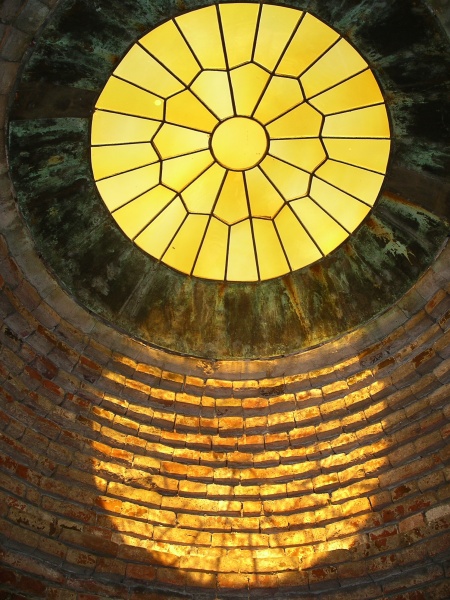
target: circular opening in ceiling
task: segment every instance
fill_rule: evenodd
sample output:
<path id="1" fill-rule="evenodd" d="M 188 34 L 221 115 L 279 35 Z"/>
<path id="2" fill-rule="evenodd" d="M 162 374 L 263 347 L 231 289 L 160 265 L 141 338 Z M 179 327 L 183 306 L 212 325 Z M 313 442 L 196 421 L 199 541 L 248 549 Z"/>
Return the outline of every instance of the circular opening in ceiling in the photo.
<path id="1" fill-rule="evenodd" d="M 161 25 L 139 40 L 127 53 L 99 95 L 92 123 L 92 166 L 99 193 L 120 228 L 140 248 L 159 261 L 183 273 L 206 279 L 233 281 L 256 281 L 274 278 L 306 266 L 326 256 L 347 239 L 369 213 L 378 196 L 386 170 L 390 146 L 390 129 L 383 96 L 370 68 L 354 47 L 328 26 L 310 14 L 294 9 L 271 5 L 232 3 L 193 10 Z"/>

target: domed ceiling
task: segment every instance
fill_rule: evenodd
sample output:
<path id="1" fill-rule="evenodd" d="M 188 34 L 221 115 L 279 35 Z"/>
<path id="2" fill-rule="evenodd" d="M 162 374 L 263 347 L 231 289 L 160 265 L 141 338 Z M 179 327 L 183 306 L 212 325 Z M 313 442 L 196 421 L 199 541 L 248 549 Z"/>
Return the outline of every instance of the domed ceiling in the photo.
<path id="1" fill-rule="evenodd" d="M 211 3 L 126 1 L 97 4 L 81 0 L 69 0 L 58 5 L 29 54 L 9 117 L 9 156 L 18 203 L 44 262 L 66 289 L 88 310 L 134 337 L 170 352 L 215 359 L 245 359 L 288 355 L 316 346 L 364 324 L 397 301 L 433 261 L 448 234 L 449 208 L 445 201 L 446 131 L 442 121 L 447 99 L 445 54 L 447 38 L 425 4 L 321 1 L 289 2 L 281 8 L 247 4 L 249 14 L 259 15 L 249 56 L 234 56 L 238 35 L 231 26 L 222 36 L 218 52 L 224 64 L 203 48 L 189 28 Z M 139 242 L 150 219 L 127 226 L 120 217 L 121 206 L 157 186 L 165 190 L 157 202 L 180 206 Z M 197 65 L 194 73 L 174 79 L 170 48 L 149 33 L 163 27 L 177 27 Z M 146 155 L 130 165 L 121 138 L 124 118 L 163 123 L 164 128 L 142 134 L 147 142 Z M 308 20 L 325 31 L 305 66 L 292 71 L 282 63 L 295 46 L 295 35 Z M 168 73 L 175 83 L 175 89 L 155 97 L 159 84 L 126 62 L 136 47 Z M 176 126 L 190 132 L 188 162 L 202 154 L 207 158 L 180 184 L 179 152 L 171 150 Z M 245 121 L 256 123 L 255 144 L 256 159 L 236 155 L 243 143 L 233 144 Z M 159 116 L 139 114 L 146 102 L 133 109 L 133 98 L 122 98 L 115 84 L 155 98 Z M 162 163 L 154 183 L 132 183 L 132 190 L 123 190 L 119 173 L 132 174 Z M 275 60 L 264 46 L 264 29 L 277 22 L 270 10 L 291 16 L 274 30 L 280 41 Z M 209 201 L 200 179 L 215 160 L 224 173 Z M 205 119 L 187 99 L 213 105 L 211 125 L 192 125 Z M 250 109 L 239 96 L 250 79 L 254 91 L 266 76 Z M 212 221 L 221 232 L 221 259 L 208 242 Z M 217 83 L 225 73 L 235 107 L 227 107 Z M 234 9 L 226 3 L 211 21 L 216 29 Z M 345 210 L 353 204 L 364 207 L 361 225 Z M 376 110 L 388 117 L 382 133 L 376 130 Z M 182 242 L 187 213 L 195 236 Z M 356 119 L 359 127 L 339 129 L 342 117 Z M 379 159 L 376 141 L 390 144 Z M 342 60 L 332 54 L 338 48 L 349 48 Z M 201 130 L 204 139 L 198 148 L 193 130 Z M 264 250 L 269 239 L 275 240 L 277 252 Z M 375 144 L 364 151 L 353 138 Z M 225 132 L 232 119 L 241 121 Z M 339 101 L 339 88 L 349 86 Z M 362 126 L 358 115 L 368 115 Z M 276 207 L 269 203 L 278 194 Z M 311 135 L 315 118 L 319 124 Z"/>
<path id="2" fill-rule="evenodd" d="M 306 600 L 441 600 L 449 597 L 450 503 L 450 248 L 444 244 L 448 231 L 448 41 L 429 2 L 406 0 L 320 0 L 267 5 L 256 3 L 200 4 L 153 0 L 8 0 L 0 4 L 0 102 L 8 128 L 8 159 L 0 157 L 0 514 L 0 597 L 48 600 L 226 600 L 266 598 Z M 363 115 L 379 113 L 363 128 L 350 135 L 349 123 Z M 176 207 L 184 222 L 168 219 L 162 228 L 158 219 Z M 203 18 L 217 35 L 203 39 Z M 213 163 L 198 172 L 198 155 Z M 148 66 L 143 70 L 131 60 L 139 54 Z M 212 222 L 218 244 L 210 244 Z"/>

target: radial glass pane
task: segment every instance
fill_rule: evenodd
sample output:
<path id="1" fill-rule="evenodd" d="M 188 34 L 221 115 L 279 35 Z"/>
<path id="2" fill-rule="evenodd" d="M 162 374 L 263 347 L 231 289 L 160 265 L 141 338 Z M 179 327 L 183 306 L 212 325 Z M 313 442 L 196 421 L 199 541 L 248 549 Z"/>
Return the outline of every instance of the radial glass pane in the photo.
<path id="1" fill-rule="evenodd" d="M 250 221 L 246 220 L 232 226 L 230 232 L 227 271 L 226 279 L 229 281 L 254 281 L 258 280 L 258 274 L 254 250 L 254 245 Z"/>
<path id="2" fill-rule="evenodd" d="M 311 104 L 325 114 L 335 113 L 379 103 L 383 101 L 382 95 L 378 85 L 371 71 L 367 70 L 363 72 L 319 95 L 310 100 Z"/>
<path id="3" fill-rule="evenodd" d="M 199 152 L 165 160 L 162 164 L 162 183 L 175 190 L 181 192 L 184 188 L 190 184 L 204 171 L 212 164 L 213 160 L 209 150 Z"/>
<path id="4" fill-rule="evenodd" d="M 249 216 L 248 205 L 244 182 L 244 175 L 240 172 L 228 171 L 227 175 L 214 210 L 214 215 L 218 218 L 229 224 L 235 223 Z"/>
<path id="5" fill-rule="evenodd" d="M 211 219 L 194 268 L 193 274 L 198 277 L 220 280 L 225 279 L 225 270 L 227 254 L 229 227 L 213 217 Z"/>
<path id="6" fill-rule="evenodd" d="M 200 66 L 185 41 L 179 30 L 173 21 L 168 21 L 155 29 L 141 39 L 140 43 L 169 70 L 178 78 L 186 84 L 190 83 L 200 70 Z"/>
<path id="7" fill-rule="evenodd" d="M 174 77 L 171 73 L 152 57 L 143 48 L 138 45 L 134 45 L 123 59 L 113 73 L 119 77 L 146 89 L 160 96 L 167 97 L 182 90 L 184 86 L 181 82 Z"/>
<path id="8" fill-rule="evenodd" d="M 309 198 L 304 198 L 290 203 L 293 209 L 299 217 L 302 223 L 321 250 L 324 255 L 328 254 L 344 241 L 348 237 L 348 233 L 322 209 Z"/>
<path id="9" fill-rule="evenodd" d="M 362 200 L 369 205 L 373 205 L 377 198 L 383 179 L 382 175 L 367 171 L 363 169 L 329 160 L 325 164 L 318 169 L 316 173 L 317 177 L 324 180 L 338 188 Z"/>
<path id="10" fill-rule="evenodd" d="M 194 130 L 166 123 L 161 128 L 156 135 L 154 139 L 154 143 L 162 159 L 170 158 L 197 151 L 207 149 L 209 144 L 209 138 L 208 134 Z"/>
<path id="11" fill-rule="evenodd" d="M 285 48 L 299 21 L 302 14 L 300 11 L 284 7 L 274 6 L 276 5 L 263 4 L 261 17 L 257 35 L 257 41 L 253 60 L 270 70 L 273 70 L 279 61 Z"/>
<path id="12" fill-rule="evenodd" d="M 176 18 L 176 21 L 183 33 L 188 43 L 204 69 L 225 69 L 226 65 L 224 55 L 222 41 L 218 20 L 217 10 L 215 6 L 211 6 L 184 14 Z"/>
<path id="13" fill-rule="evenodd" d="M 334 115 L 326 117 L 322 134 L 325 137 L 345 137 L 368 138 L 372 137 L 379 138 L 389 138 L 390 134 L 389 122 L 387 116 L 385 105 L 377 105 L 379 106 L 370 107 Z"/>
<path id="14" fill-rule="evenodd" d="M 220 13 L 229 68 L 235 67 L 251 60 L 254 43 L 258 15 L 260 8 L 260 4 L 231 4 L 220 4 Z"/>
<path id="15" fill-rule="evenodd" d="M 215 163 L 203 173 L 190 185 L 182 192 L 182 198 L 190 212 L 210 214 L 213 209 L 216 200 L 226 172 L 221 166 Z"/>
<path id="16" fill-rule="evenodd" d="M 164 209 L 175 196 L 175 192 L 163 186 L 159 185 L 148 192 L 115 211 L 114 217 L 121 228 L 132 240 Z"/>
<path id="17" fill-rule="evenodd" d="M 333 30 L 311 14 L 305 14 L 303 19 L 287 49 L 283 56 L 281 61 L 276 70 L 276 74 L 289 75 L 297 77 L 304 71 L 339 38 L 339 35 Z"/>
<path id="18" fill-rule="evenodd" d="M 178 232 L 171 242 L 163 257 L 165 263 L 187 274 L 191 273 L 197 253 L 207 225 L 209 217 L 205 215 L 188 215 Z"/>
<path id="19" fill-rule="evenodd" d="M 276 218 L 275 223 L 286 253 L 288 257 L 291 269 L 295 270 L 303 267 L 320 259 L 322 255 L 289 206 L 285 206 Z"/>
<path id="20" fill-rule="evenodd" d="M 258 167 L 245 172 L 245 176 L 250 204 L 251 215 L 255 217 L 269 218 L 273 218 L 284 204 L 284 199 Z"/>
<path id="21" fill-rule="evenodd" d="M 390 140 L 380 139 L 334 139 L 324 138 L 323 142 L 330 158 L 383 173 L 385 172 L 388 160 L 390 147 Z"/>
<path id="22" fill-rule="evenodd" d="M 370 211 L 370 207 L 321 180 L 314 177 L 312 183 L 310 195 L 313 199 L 346 229 L 352 233 Z"/>
<path id="23" fill-rule="evenodd" d="M 296 106 L 303 102 L 303 95 L 298 80 L 273 76 L 255 111 L 254 116 L 257 120 L 264 124 L 275 119 Z"/>
<path id="24" fill-rule="evenodd" d="M 159 183 L 160 169 L 160 163 L 155 164 L 137 169 L 101 180 L 96 184 L 102 198 L 109 210 L 113 211 L 127 202 L 149 190 Z"/>
<path id="25" fill-rule="evenodd" d="M 96 180 L 157 162 L 159 158 L 155 151 L 150 143 L 143 143 L 139 144 L 126 144 L 120 147 L 119 153 L 116 145 L 102 146 L 92 148 L 92 162 L 94 177 Z"/>
<path id="26" fill-rule="evenodd" d="M 308 103 L 304 103 L 271 122 L 267 127 L 267 131 L 272 139 L 283 138 L 318 137 L 321 129 L 323 119 L 322 115 L 313 108 Z"/>
<path id="27" fill-rule="evenodd" d="M 270 143 L 270 154 L 302 169 L 311 172 L 325 160 L 326 156 L 323 145 L 319 139 L 287 139 L 283 140 L 275 140 Z"/>
<path id="28" fill-rule="evenodd" d="M 179 198 L 177 198 L 158 216 L 152 222 L 135 240 L 136 244 L 141 248 L 156 258 L 160 259 L 179 228 L 182 224 L 187 214 Z"/>
<path id="29" fill-rule="evenodd" d="M 278 236 L 272 220 L 253 219 L 253 225 L 259 270 L 261 280 L 269 279 L 290 271 L 289 267 Z"/>
<path id="30" fill-rule="evenodd" d="M 160 121 L 153 121 L 149 119 L 96 110 L 93 116 L 91 131 L 91 141 L 92 145 L 112 144 L 142 142 L 147 142 L 152 139 L 161 124 Z"/>
<path id="31" fill-rule="evenodd" d="M 261 168 L 286 200 L 289 200 L 303 196 L 307 193 L 310 177 L 308 173 L 270 156 L 267 156 L 261 164 Z"/>
<path id="32" fill-rule="evenodd" d="M 250 116 L 253 112 L 269 78 L 269 74 L 255 64 L 246 64 L 231 71 L 231 79 L 237 114 L 242 115 Z"/>
<path id="33" fill-rule="evenodd" d="M 120 80 L 113 76 L 109 79 L 98 100 L 96 106 L 98 108 L 120 113 L 148 117 L 146 118 L 162 120 L 163 115 L 164 101 L 160 98 L 127 82 Z"/>
<path id="34" fill-rule="evenodd" d="M 345 39 L 340 39 L 332 48 L 306 71 L 301 77 L 301 82 L 307 98 L 319 93 L 333 85 L 368 67 L 368 65 L 355 49 Z"/>
<path id="35" fill-rule="evenodd" d="M 214 127 L 217 123 L 217 118 L 188 90 L 186 90 L 170 98 L 167 101 L 165 120 L 171 123 L 206 132 L 211 132 Z"/>
<path id="36" fill-rule="evenodd" d="M 225 71 L 203 71 L 196 79 L 191 88 L 194 94 L 198 96 L 219 119 L 224 119 L 234 115 L 228 75 Z"/>

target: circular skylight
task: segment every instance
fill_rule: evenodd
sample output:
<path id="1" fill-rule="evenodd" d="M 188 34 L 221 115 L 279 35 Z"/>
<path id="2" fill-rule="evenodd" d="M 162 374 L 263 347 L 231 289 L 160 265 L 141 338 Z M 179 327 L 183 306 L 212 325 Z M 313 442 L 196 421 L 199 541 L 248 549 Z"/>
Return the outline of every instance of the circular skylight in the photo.
<path id="1" fill-rule="evenodd" d="M 92 167 L 99 193 L 120 228 L 142 250 L 171 267 L 186 274 L 208 279 L 232 281 L 256 281 L 274 278 L 311 264 L 336 249 L 359 225 L 374 205 L 385 175 L 390 146 L 390 129 L 383 97 L 369 66 L 356 50 L 334 30 L 310 14 L 294 9 L 271 5 L 232 3 L 198 9 L 166 22 L 140 39 L 127 53 L 106 84 L 98 100 L 92 122 Z"/>

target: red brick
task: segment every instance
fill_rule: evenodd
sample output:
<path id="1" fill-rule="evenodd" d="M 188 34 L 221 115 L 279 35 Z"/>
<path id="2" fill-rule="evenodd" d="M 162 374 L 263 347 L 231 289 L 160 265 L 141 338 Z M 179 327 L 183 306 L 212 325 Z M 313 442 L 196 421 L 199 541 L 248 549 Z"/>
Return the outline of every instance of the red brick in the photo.
<path id="1" fill-rule="evenodd" d="M 189 585 L 200 588 L 216 589 L 217 585 L 217 574 L 212 572 L 189 572 L 187 581 Z M 201 559 L 196 559 L 200 562 L 201 562 Z"/>
<path id="2" fill-rule="evenodd" d="M 96 557 L 90 553 L 72 548 L 69 548 L 66 557 L 67 562 L 86 568 L 93 569 L 95 568 L 96 561 Z"/>
<path id="3" fill-rule="evenodd" d="M 250 589 L 255 588 L 263 588 L 265 589 L 278 587 L 278 579 L 276 574 L 250 573 L 248 575 L 248 584 Z"/>
<path id="4" fill-rule="evenodd" d="M 147 582 L 154 580 L 156 576 L 156 569 L 149 565 L 128 564 L 126 571 L 127 578 L 133 579 L 144 580 Z"/>
<path id="5" fill-rule="evenodd" d="M 218 584 L 219 588 L 228 588 L 237 589 L 241 590 L 248 589 L 248 584 L 249 582 L 248 575 L 244 574 L 236 573 L 218 573 Z"/>
<path id="6" fill-rule="evenodd" d="M 296 571 L 289 571 L 281 573 L 277 573 L 277 582 L 280 587 L 290 586 L 301 587 L 308 587 L 308 576 L 307 572 L 300 571 Z"/>

